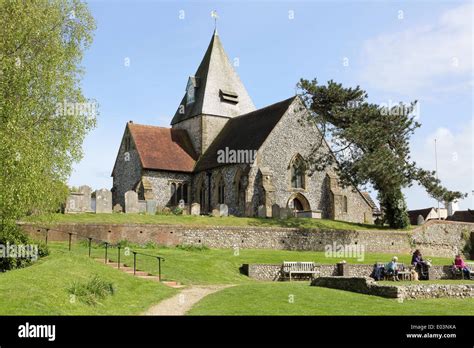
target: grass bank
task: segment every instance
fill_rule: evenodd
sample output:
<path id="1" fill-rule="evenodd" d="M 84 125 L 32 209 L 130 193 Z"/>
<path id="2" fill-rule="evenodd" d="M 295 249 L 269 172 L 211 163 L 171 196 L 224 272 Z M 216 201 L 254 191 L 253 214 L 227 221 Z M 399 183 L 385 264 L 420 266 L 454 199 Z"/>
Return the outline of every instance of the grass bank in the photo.
<path id="1" fill-rule="evenodd" d="M 124 214 L 118 213 L 106 214 L 82 213 L 80 214 L 53 214 L 41 216 L 29 217 L 24 219 L 25 222 L 32 222 L 40 224 L 77 223 L 116 224 L 131 224 L 129 223 L 146 224 L 182 225 L 189 226 L 215 226 L 272 227 L 303 228 L 307 229 L 312 228 L 339 229 L 344 230 L 374 230 L 388 229 L 390 228 L 367 224 L 352 223 L 341 221 L 325 219 L 296 218 L 282 219 L 275 219 L 236 217 L 231 216 L 227 217 L 197 216 L 185 215 L 168 215 Z"/>
<path id="2" fill-rule="evenodd" d="M 126 315 L 139 314 L 144 311 L 150 306 L 176 293 L 177 291 L 156 282 L 135 278 L 120 271 L 115 270 L 98 262 L 88 258 L 86 254 L 70 253 L 62 248 L 53 248 L 50 255 L 46 257 L 29 267 L 0 274 L 0 315 Z M 68 290 L 74 282 L 85 283 L 95 276 L 114 285 L 114 294 L 99 300 L 95 306 L 88 305 L 71 296 Z"/>

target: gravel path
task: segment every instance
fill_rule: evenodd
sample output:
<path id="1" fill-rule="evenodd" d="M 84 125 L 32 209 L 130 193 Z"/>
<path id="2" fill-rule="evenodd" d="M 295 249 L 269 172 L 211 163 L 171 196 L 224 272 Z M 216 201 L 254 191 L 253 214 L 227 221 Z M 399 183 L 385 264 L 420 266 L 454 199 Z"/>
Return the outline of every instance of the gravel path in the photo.
<path id="1" fill-rule="evenodd" d="M 200 286 L 191 286 L 184 289 L 178 294 L 155 305 L 148 309 L 143 315 L 183 315 L 193 307 L 198 302 L 203 298 L 208 295 L 229 287 L 233 286 L 235 285 L 204 285 Z"/>

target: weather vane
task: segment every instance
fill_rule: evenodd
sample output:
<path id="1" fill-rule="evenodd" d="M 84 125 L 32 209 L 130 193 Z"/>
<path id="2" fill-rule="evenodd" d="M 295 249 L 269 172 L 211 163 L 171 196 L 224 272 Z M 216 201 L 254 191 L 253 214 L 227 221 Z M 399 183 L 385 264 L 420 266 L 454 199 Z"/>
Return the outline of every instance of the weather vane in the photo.
<path id="1" fill-rule="evenodd" d="M 217 19 L 219 18 L 216 10 L 212 10 L 211 13 L 211 17 L 214 18 L 215 26 L 215 31 L 217 28 Z"/>

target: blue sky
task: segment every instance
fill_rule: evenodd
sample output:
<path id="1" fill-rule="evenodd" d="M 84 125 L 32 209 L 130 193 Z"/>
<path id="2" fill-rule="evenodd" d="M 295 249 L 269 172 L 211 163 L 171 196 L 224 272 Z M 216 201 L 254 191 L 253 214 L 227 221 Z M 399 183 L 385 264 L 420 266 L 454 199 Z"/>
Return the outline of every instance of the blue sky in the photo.
<path id="1" fill-rule="evenodd" d="M 368 92 L 370 101 L 385 104 L 419 99 L 419 120 L 423 125 L 412 138 L 412 158 L 425 168 L 435 169 L 434 139 L 437 138 L 439 178 L 450 188 L 469 193 L 469 197 L 460 203 L 461 208 L 473 208 L 474 170 L 472 91 L 473 87 L 472 52 L 472 3 L 460 1 L 306 1 L 296 2 L 274 1 L 232 1 L 226 2 L 192 1 L 90 1 L 89 6 L 97 22 L 94 42 L 85 55 L 83 63 L 86 72 L 82 84 L 85 95 L 99 102 L 98 126 L 85 139 L 83 160 L 76 164 L 69 183 L 75 186 L 87 184 L 95 188 L 112 188 L 111 172 L 126 121 L 132 120 L 136 123 L 168 126 L 184 93 L 188 76 L 195 73 L 210 40 L 214 26 L 210 11 L 218 10 L 218 31 L 229 58 L 239 60 L 237 71 L 257 107 L 262 107 L 295 95 L 295 85 L 300 78 L 317 78 L 322 84 L 331 79 L 349 86 L 359 85 Z M 437 205 L 417 186 L 404 190 L 410 209 Z"/>

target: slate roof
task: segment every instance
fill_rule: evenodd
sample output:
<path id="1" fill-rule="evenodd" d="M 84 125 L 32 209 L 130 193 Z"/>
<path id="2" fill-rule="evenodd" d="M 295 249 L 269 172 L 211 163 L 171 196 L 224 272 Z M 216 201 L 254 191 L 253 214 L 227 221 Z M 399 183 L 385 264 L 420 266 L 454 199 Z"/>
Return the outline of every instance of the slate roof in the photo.
<path id="1" fill-rule="evenodd" d="M 197 156 L 193 148 L 192 143 L 186 131 L 179 129 L 173 129 L 161 127 L 129 123 L 127 124 L 138 152 L 143 169 L 162 170 L 184 172 L 192 172 L 196 162 Z"/>
<path id="2" fill-rule="evenodd" d="M 178 108 L 171 122 L 172 125 L 201 114 L 214 115 L 232 117 L 248 113 L 256 109 L 249 95 L 229 60 L 226 54 L 216 31 L 215 30 L 203 59 L 198 68 L 194 76 L 190 76 L 193 84 L 197 86 L 195 90 L 195 101 L 186 106 L 186 93 L 180 104 L 184 109 L 185 113 L 180 113 L 181 107 Z M 221 91 L 227 92 L 237 95 L 238 102 L 234 103 L 223 101 L 221 99 Z"/>
<path id="3" fill-rule="evenodd" d="M 411 226 L 412 225 L 417 225 L 417 220 L 419 215 L 421 215 L 426 222 L 426 219 L 430 213 L 434 208 L 435 207 L 429 207 L 431 208 L 427 208 L 415 210 L 409 210 L 408 213 L 409 218 Z"/>
<path id="4" fill-rule="evenodd" d="M 231 150 L 258 150 L 273 129 L 292 103 L 297 97 L 292 97 L 282 101 L 244 115 L 236 117 L 230 119 L 205 152 L 201 157 L 196 165 L 195 171 L 197 172 L 213 168 L 224 165 L 217 162 L 217 151 L 221 149 L 223 150 L 227 147 Z"/>
<path id="5" fill-rule="evenodd" d="M 453 215 L 448 217 L 447 220 L 454 221 L 470 222 L 474 223 L 474 210 L 471 210 L 469 209 L 465 211 L 455 211 Z"/>

